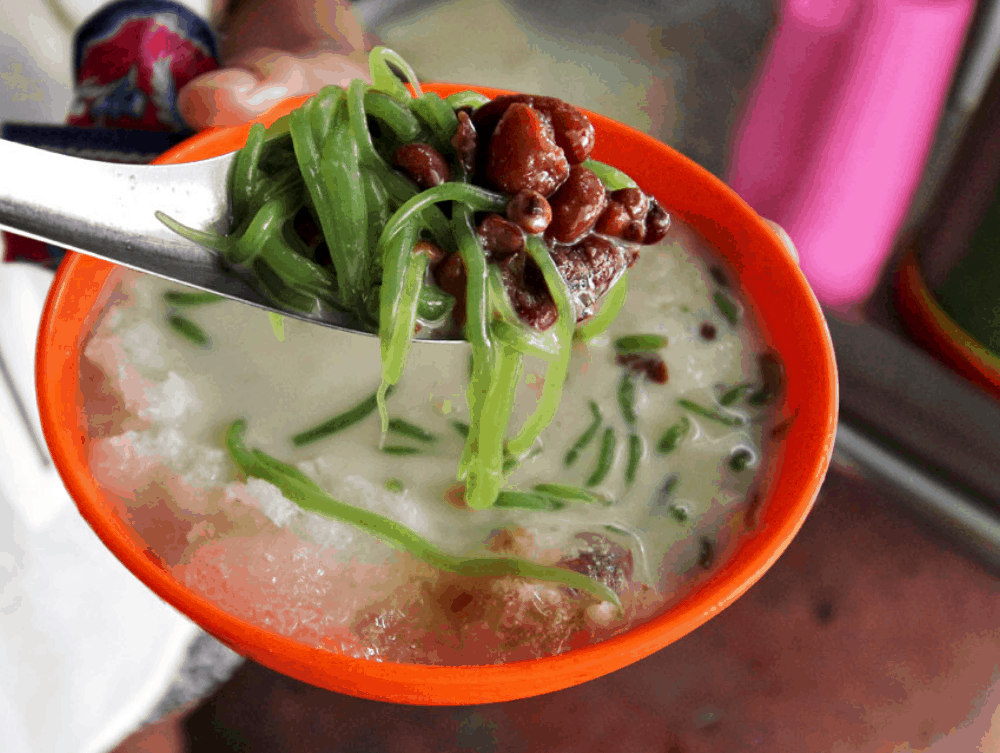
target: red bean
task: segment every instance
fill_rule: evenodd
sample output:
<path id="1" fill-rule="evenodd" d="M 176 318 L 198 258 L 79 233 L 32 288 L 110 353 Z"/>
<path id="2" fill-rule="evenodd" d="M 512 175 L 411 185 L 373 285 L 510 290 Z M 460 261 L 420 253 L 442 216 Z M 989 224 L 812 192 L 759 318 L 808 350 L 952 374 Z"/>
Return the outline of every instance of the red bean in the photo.
<path id="1" fill-rule="evenodd" d="M 585 114 L 577 108 L 557 98 L 524 94 L 500 95 L 481 107 L 473 115 L 473 120 L 479 133 L 486 139 L 490 137 L 502 117 L 511 104 L 518 103 L 529 105 L 539 112 L 552 126 L 556 143 L 563 150 L 569 162 L 574 165 L 588 159 L 593 147 L 595 138 L 594 128 Z"/>
<path id="2" fill-rule="evenodd" d="M 646 220 L 650 205 L 650 199 L 639 188 L 625 188 L 610 193 L 607 207 L 596 223 L 595 230 L 602 234 L 623 239 L 630 242 L 644 243 L 647 231 Z"/>
<path id="3" fill-rule="evenodd" d="M 650 207 L 645 219 L 645 232 L 642 242 L 647 245 L 657 243 L 665 237 L 669 229 L 670 223 L 670 215 L 664 210 L 660 206 L 656 200 L 652 199 L 650 203 Z"/>
<path id="4" fill-rule="evenodd" d="M 662 357 L 655 353 L 629 353 L 616 355 L 616 362 L 629 368 L 633 373 L 646 376 L 650 381 L 660 384 L 667 384 L 669 376 L 667 366 Z"/>
<path id="5" fill-rule="evenodd" d="M 440 288 L 455 297 L 455 305 L 451 314 L 458 325 L 463 325 L 466 319 L 466 299 L 467 275 L 464 265 L 458 252 L 453 252 L 434 269 L 435 280 Z"/>
<path id="6" fill-rule="evenodd" d="M 608 238 L 593 233 L 586 236 L 574 245 L 558 245 L 552 249 L 552 256 L 563 278 L 566 282 L 576 306 L 578 321 L 590 315 L 599 298 L 607 291 L 611 283 L 628 264 L 628 256 L 623 248 Z"/>
<path id="7" fill-rule="evenodd" d="M 415 142 L 401 146 L 395 150 L 392 156 L 393 165 L 403 171 L 423 190 L 445 183 L 451 179 L 451 171 L 443 156 L 432 146 L 426 143 Z"/>
<path id="8" fill-rule="evenodd" d="M 639 220 L 631 220 L 623 230 L 621 237 L 627 241 L 637 243 L 644 243 L 646 232 L 646 226 L 644 222 Z"/>
<path id="9" fill-rule="evenodd" d="M 479 135 L 488 140 L 496 129 L 497 125 L 509 106 L 514 102 L 530 103 L 527 101 L 533 98 L 529 95 L 500 95 L 476 109 L 472 114 L 472 121 Z"/>
<path id="10" fill-rule="evenodd" d="M 565 152 L 570 162 L 574 164 L 582 162 L 588 158 L 593 148 L 595 137 L 594 127 L 584 113 L 577 108 L 561 100 L 551 97 L 537 97 L 533 106 L 544 114 L 549 115 L 555 134 L 556 142 Z"/>
<path id="11" fill-rule="evenodd" d="M 546 285 L 542 274 L 536 263 L 525 253 L 512 256 L 500 263 L 501 276 L 507 293 L 515 312 L 523 322 L 541 331 L 548 329 L 555 323 L 558 317 L 556 306 Z"/>
<path id="12" fill-rule="evenodd" d="M 539 192 L 528 190 L 522 190 L 511 199 L 506 208 L 506 215 L 508 219 L 517 224 L 526 232 L 533 234 L 538 234 L 544 232 L 551 222 L 553 214 L 549 202 Z"/>
<path id="13" fill-rule="evenodd" d="M 581 251 L 591 271 L 593 282 L 598 296 L 602 295 L 622 270 L 626 260 L 623 250 L 618 244 L 597 235 L 591 234 L 584 238 L 573 247 Z"/>
<path id="14" fill-rule="evenodd" d="M 723 287 L 728 287 L 729 283 L 728 279 L 724 271 L 720 267 L 714 266 L 709 269 L 711 275 L 717 284 Z"/>
<path id="15" fill-rule="evenodd" d="M 426 241 L 418 241 L 414 246 L 412 253 L 421 253 L 427 256 L 430 264 L 433 265 L 439 264 L 446 256 L 446 252 L 436 244 Z"/>
<path id="16" fill-rule="evenodd" d="M 660 384 L 665 384 L 668 382 L 669 376 L 667 364 L 661 359 L 646 369 L 646 374 L 649 379 L 655 383 Z"/>
<path id="17" fill-rule="evenodd" d="M 603 535 L 583 532 L 575 537 L 587 543 L 574 558 L 563 558 L 559 563 L 561 566 L 595 579 L 619 593 L 624 592 L 632 579 L 634 568 L 634 561 L 631 549 L 621 546 Z"/>
<path id="18" fill-rule="evenodd" d="M 582 165 L 572 165 L 568 179 L 551 198 L 552 220 L 546 233 L 548 237 L 559 243 L 574 243 L 592 229 L 605 208 L 607 201 L 607 195 L 602 183 L 595 173 Z"/>
<path id="19" fill-rule="evenodd" d="M 520 227 L 497 214 L 488 214 L 480 223 L 477 229 L 477 235 L 488 261 L 495 262 L 503 261 L 513 255 L 524 252 L 525 244 L 523 233 Z"/>
<path id="20" fill-rule="evenodd" d="M 636 220 L 644 220 L 648 211 L 650 204 L 649 198 L 640 188 L 633 187 L 616 190 L 611 194 L 611 198 L 615 201 L 620 203 L 627 211 L 631 219 Z"/>
<path id="21" fill-rule="evenodd" d="M 595 232 L 612 237 L 616 237 L 634 243 L 643 243 L 646 235 L 646 224 L 642 221 L 629 219 L 628 211 L 619 203 L 612 201 L 598 219 L 594 227 Z"/>
<path id="22" fill-rule="evenodd" d="M 606 208 L 599 218 L 595 226 L 595 231 L 601 234 L 613 237 L 622 237 L 626 227 L 631 221 L 628 212 L 622 204 L 612 199 L 608 203 Z"/>
<path id="23" fill-rule="evenodd" d="M 474 171 L 476 165 L 477 133 L 469 114 L 464 110 L 459 110 L 457 114 L 459 125 L 451 140 L 451 144 L 455 148 L 460 164 L 468 175 Z"/>
<path id="24" fill-rule="evenodd" d="M 535 190 L 544 196 L 550 196 L 569 176 L 569 164 L 562 149 L 557 146 L 554 140 L 552 128 L 533 108 L 521 103 L 514 103 L 509 106 L 498 123 L 489 144 L 486 174 L 489 184 L 511 195 L 525 189 Z"/>

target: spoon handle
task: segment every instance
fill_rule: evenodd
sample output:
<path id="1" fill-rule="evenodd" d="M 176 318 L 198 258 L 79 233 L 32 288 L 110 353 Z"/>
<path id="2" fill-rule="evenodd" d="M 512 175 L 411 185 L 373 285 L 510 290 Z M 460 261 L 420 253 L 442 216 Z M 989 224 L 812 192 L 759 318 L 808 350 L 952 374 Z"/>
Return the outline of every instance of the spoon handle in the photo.
<path id="1" fill-rule="evenodd" d="M 227 177 L 233 154 L 201 162 L 166 166 L 155 166 L 109 163 L 77 158 L 0 140 L 0 227 L 63 247 L 181 282 L 219 292 L 217 279 L 222 274 L 211 252 L 173 233 L 155 218 L 155 211 L 162 211 L 197 229 L 225 230 L 229 221 Z"/>
<path id="2" fill-rule="evenodd" d="M 172 165 L 136 165 L 100 162 L 62 155 L 0 139 L 0 228 L 47 242 L 295 318 L 366 335 L 375 334 L 354 315 L 329 309 L 307 314 L 278 310 L 243 280 L 224 270 L 213 252 L 172 232 L 156 218 L 158 211 L 193 229 L 226 232 L 231 224 L 231 208 L 228 193 L 228 174 L 236 152 L 204 161 Z"/>

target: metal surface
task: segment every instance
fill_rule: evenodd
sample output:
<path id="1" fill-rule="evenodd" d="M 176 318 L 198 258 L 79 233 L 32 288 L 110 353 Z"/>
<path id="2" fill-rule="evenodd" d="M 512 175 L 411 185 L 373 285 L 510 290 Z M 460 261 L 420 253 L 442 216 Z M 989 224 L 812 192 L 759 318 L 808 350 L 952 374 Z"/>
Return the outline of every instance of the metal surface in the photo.
<path id="1" fill-rule="evenodd" d="M 948 485 L 972 497 L 987 500 L 1000 511 L 1000 403 L 895 333 L 867 322 L 847 322 L 828 315 L 828 323 L 838 364 L 841 418 Z"/>
<path id="2" fill-rule="evenodd" d="M 845 421 L 840 420 L 837 431 L 834 464 L 842 457 L 855 466 L 870 480 L 879 484 L 895 503 L 901 505 L 936 532 L 954 543 L 964 552 L 996 572 L 1000 572 L 1000 511 L 991 501 L 971 496 L 935 476 L 919 463 L 911 461 Z"/>
<path id="3" fill-rule="evenodd" d="M 0 227 L 62 247 L 101 258 L 281 314 L 346 331 L 372 335 L 354 316 L 330 310 L 309 316 L 274 308 L 247 283 L 223 269 L 215 253 L 173 233 L 155 217 L 159 210 L 183 224 L 199 230 L 228 231 L 231 213 L 227 192 L 229 168 L 235 153 L 199 162 L 177 165 L 154 166 L 107 163 L 75 158 L 0 140 Z"/>
<path id="4" fill-rule="evenodd" d="M 885 497 L 955 544 L 964 553 L 1000 573 L 1000 402 L 972 385 L 890 329 L 868 322 L 848 322 L 828 314 L 827 319 L 837 358 L 840 388 L 840 416 L 834 461 L 844 457 L 880 488 Z"/>
<path id="5" fill-rule="evenodd" d="M 1000 61 L 1000 0 L 981 0 L 968 33 L 962 60 L 955 74 L 949 98 L 939 123 L 934 144 L 927 158 L 923 177 L 914 195 L 904 230 L 910 232 L 918 229 L 933 207 L 933 202 L 939 195 L 943 181 L 969 128 L 975 112 L 982 102 Z"/>

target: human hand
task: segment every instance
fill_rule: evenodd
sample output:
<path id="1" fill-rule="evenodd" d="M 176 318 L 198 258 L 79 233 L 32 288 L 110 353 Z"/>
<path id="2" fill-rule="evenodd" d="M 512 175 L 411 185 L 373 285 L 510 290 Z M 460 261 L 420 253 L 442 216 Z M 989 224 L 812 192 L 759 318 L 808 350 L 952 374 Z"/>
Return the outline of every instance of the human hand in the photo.
<path id="1" fill-rule="evenodd" d="M 328 85 L 347 86 L 353 77 L 369 80 L 365 52 L 365 34 L 347 3 L 342 0 L 231 0 L 220 29 L 224 67 L 195 78 L 180 91 L 178 99 L 181 114 L 192 128 L 239 125 L 261 115 L 280 101 L 291 96 L 311 94 Z"/>

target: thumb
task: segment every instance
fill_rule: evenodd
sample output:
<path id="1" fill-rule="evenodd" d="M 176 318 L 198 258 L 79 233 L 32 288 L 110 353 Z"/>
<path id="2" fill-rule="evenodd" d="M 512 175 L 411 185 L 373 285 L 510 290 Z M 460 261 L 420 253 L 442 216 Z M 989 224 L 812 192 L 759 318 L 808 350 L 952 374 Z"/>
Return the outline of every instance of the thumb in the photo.
<path id="1" fill-rule="evenodd" d="M 272 107 L 288 97 L 311 94 L 328 85 L 347 86 L 353 78 L 369 79 L 367 69 L 358 61 L 342 54 L 324 51 L 295 55 L 267 48 L 258 48 L 233 60 L 230 66 L 196 77 L 179 92 L 178 103 L 182 116 L 195 129 L 217 126 L 230 126 L 243 124 L 263 114 Z"/>

